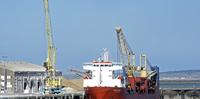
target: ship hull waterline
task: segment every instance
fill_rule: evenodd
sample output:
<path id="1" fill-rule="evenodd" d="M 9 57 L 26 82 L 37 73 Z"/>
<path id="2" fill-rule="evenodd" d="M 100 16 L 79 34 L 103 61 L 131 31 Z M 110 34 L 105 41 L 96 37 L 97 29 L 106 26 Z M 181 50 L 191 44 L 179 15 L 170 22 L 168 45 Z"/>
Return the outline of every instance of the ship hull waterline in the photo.
<path id="1" fill-rule="evenodd" d="M 85 89 L 85 99 L 160 99 L 159 96 L 158 92 L 152 94 L 144 93 L 140 93 L 140 94 L 132 92 L 131 94 L 129 90 L 128 92 L 128 88 L 124 88 L 112 87 L 87 87 L 83 89 Z"/>

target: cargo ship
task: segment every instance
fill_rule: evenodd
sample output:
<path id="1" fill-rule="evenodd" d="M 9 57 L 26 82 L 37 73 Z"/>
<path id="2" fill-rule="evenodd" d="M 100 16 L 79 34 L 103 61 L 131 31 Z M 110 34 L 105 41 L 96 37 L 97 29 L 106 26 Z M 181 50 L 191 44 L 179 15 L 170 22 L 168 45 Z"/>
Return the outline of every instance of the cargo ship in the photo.
<path id="1" fill-rule="evenodd" d="M 128 61 L 126 62 L 113 62 L 109 60 L 109 54 L 107 50 L 108 49 L 104 49 L 103 54 L 98 59 L 91 61 L 93 62 L 85 63 L 83 65 L 83 69 L 86 70 L 87 74 L 84 78 L 83 83 L 83 85 L 85 93 L 85 99 L 160 99 L 159 88 L 159 68 L 156 66 L 151 66 L 145 54 L 141 54 L 140 57 L 140 65 L 136 66 L 134 62 L 135 60 L 135 54 L 132 53 L 129 48 L 126 60 Z M 118 37 L 119 44 L 121 44 L 121 52 L 123 55 L 123 49 L 127 49 L 126 47 L 128 46 L 126 41 L 125 40 L 123 35 L 121 30 L 117 29 Z M 134 60 L 131 64 L 130 59 Z"/>

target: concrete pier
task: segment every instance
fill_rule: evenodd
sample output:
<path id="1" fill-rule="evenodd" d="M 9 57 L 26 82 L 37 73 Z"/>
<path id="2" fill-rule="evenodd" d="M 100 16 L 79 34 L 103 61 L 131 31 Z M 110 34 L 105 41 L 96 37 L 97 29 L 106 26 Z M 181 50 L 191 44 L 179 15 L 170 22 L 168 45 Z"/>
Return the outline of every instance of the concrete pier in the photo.
<path id="1" fill-rule="evenodd" d="M 175 81 L 171 80 L 169 81 L 165 80 L 167 81 L 160 81 L 160 90 L 161 98 L 159 99 L 200 99 L 200 81 L 198 80 L 187 80 Z"/>
<path id="2" fill-rule="evenodd" d="M 161 90 L 161 98 L 159 99 L 200 99 L 200 89 L 198 90 L 192 89 L 190 90 Z"/>
<path id="3" fill-rule="evenodd" d="M 84 93 L 82 92 L 78 93 L 72 93 L 60 94 L 54 95 L 48 94 L 50 95 L 36 94 L 9 94 L 5 95 L 4 93 L 4 95 L 0 95 L 0 99 L 84 99 Z"/>

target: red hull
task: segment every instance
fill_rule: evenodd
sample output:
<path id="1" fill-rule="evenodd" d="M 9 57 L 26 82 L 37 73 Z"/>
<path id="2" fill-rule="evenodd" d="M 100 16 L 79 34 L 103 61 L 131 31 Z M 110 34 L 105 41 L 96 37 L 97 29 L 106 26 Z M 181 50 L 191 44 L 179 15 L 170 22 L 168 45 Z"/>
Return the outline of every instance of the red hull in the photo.
<path id="1" fill-rule="evenodd" d="M 154 93 L 141 93 L 139 94 L 135 92 L 136 93 L 132 92 L 131 94 L 129 90 L 128 92 L 128 88 L 119 88 L 115 87 L 117 88 L 109 87 L 87 87 L 89 88 L 85 88 L 85 99 L 161 99 L 159 98 L 159 94 L 158 90 Z"/>

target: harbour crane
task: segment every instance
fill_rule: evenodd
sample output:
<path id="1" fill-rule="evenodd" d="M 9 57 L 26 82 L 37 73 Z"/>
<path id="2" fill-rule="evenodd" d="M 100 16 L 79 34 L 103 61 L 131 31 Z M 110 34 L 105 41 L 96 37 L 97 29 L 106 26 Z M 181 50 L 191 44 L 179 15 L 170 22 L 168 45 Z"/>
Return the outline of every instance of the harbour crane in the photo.
<path id="1" fill-rule="evenodd" d="M 141 54 L 140 57 L 140 66 L 136 66 L 136 63 L 135 54 L 131 49 L 128 43 L 127 42 L 121 27 L 116 27 L 117 36 L 119 51 L 120 49 L 120 60 L 125 66 L 126 71 L 129 77 L 130 76 L 134 76 L 133 73 L 135 71 L 141 72 L 140 73 L 141 75 L 139 76 L 144 77 L 151 77 L 157 73 L 157 71 L 152 69 L 153 67 L 147 58 L 148 57 L 144 54 Z M 150 70 L 147 70 L 147 66 L 151 67 L 150 68 Z"/>
<path id="2" fill-rule="evenodd" d="M 43 65 L 46 69 L 45 87 L 45 90 L 48 92 L 50 90 L 61 87 L 61 77 L 57 76 L 56 75 L 55 62 L 56 64 L 56 50 L 53 40 L 52 31 L 51 22 L 49 8 L 48 0 L 43 0 L 44 4 L 45 18 L 45 26 L 47 42 L 47 55 L 46 60 Z"/>
<path id="3" fill-rule="evenodd" d="M 120 60 L 125 66 L 125 68 L 129 76 L 132 76 L 132 71 L 134 66 L 136 65 L 135 54 L 131 49 L 128 43 L 127 42 L 121 27 L 116 27 L 117 36 L 119 51 L 120 49 Z"/>
<path id="4" fill-rule="evenodd" d="M 75 68 L 70 68 L 70 70 L 69 68 L 70 72 L 72 72 L 76 74 L 78 76 L 82 78 L 91 78 L 92 75 L 90 71 L 85 71 L 79 70 Z"/>

